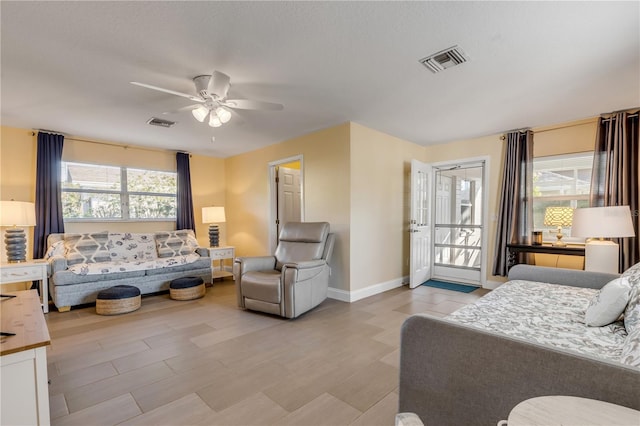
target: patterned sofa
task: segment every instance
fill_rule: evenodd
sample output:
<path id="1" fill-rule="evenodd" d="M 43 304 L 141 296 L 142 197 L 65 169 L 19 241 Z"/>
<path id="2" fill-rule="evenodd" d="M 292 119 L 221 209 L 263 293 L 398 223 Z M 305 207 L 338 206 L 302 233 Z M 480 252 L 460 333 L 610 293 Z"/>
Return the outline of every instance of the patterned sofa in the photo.
<path id="1" fill-rule="evenodd" d="M 569 395 L 600 400 L 640 410 L 640 263 L 626 271 L 620 278 L 614 275 L 522 265 L 514 266 L 509 273 L 509 281 L 473 303 L 444 318 L 415 315 L 404 321 L 401 334 L 399 412 L 416 413 L 425 424 L 450 425 L 490 425 L 507 418 L 512 408 L 524 400 L 545 395 Z"/>
<path id="2" fill-rule="evenodd" d="M 51 298 L 60 312 L 68 311 L 72 306 L 95 302 L 98 291 L 117 285 L 130 285 L 138 287 L 143 295 L 167 290 L 172 279 L 188 276 L 202 277 L 207 282 L 211 282 L 211 261 L 208 248 L 198 247 L 193 230 L 182 230 L 151 233 L 112 233 L 107 231 L 81 234 L 50 234 L 47 239 L 48 249 L 46 256 L 49 264 L 49 286 Z"/>

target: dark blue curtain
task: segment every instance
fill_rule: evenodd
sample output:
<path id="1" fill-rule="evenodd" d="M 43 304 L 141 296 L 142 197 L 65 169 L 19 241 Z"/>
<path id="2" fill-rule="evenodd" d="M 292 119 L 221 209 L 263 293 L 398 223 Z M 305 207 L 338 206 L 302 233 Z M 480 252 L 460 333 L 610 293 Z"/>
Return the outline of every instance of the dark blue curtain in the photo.
<path id="1" fill-rule="evenodd" d="M 55 134 L 39 132 L 37 138 L 36 195 L 35 199 L 36 219 L 36 226 L 34 230 L 33 259 L 42 259 L 46 252 L 46 240 L 48 235 L 52 233 L 64 233 L 64 227 L 61 194 L 61 181 L 60 176 L 64 136 Z"/>
<path id="2" fill-rule="evenodd" d="M 195 225 L 190 175 L 190 169 L 189 154 L 178 152 L 176 156 L 177 166 L 177 211 L 176 230 L 191 229 L 195 231 Z"/>

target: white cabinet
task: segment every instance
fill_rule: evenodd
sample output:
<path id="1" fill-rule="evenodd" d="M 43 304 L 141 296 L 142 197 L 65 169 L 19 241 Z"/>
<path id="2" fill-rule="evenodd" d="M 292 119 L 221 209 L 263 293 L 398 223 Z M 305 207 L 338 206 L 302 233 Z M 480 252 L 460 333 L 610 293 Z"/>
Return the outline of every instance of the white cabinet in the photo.
<path id="1" fill-rule="evenodd" d="M 29 290 L 9 293 L 17 297 L 2 300 L 1 323 L 1 331 L 15 334 L 10 336 L 1 336 L 0 355 L 0 425 L 50 425 L 46 347 L 51 342 L 37 292 Z"/>
<path id="2" fill-rule="evenodd" d="M 233 276 L 232 270 L 233 264 L 233 260 L 235 256 L 235 248 L 232 246 L 225 246 L 221 247 L 210 247 L 209 250 L 210 256 L 212 260 L 212 281 L 216 278 L 222 278 L 230 276 Z"/>

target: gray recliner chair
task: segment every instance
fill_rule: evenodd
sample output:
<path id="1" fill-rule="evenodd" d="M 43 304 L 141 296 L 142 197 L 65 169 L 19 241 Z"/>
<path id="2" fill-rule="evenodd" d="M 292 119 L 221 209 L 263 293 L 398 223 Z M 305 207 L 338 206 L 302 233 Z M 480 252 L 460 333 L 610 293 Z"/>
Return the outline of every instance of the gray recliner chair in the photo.
<path id="1" fill-rule="evenodd" d="M 318 305 L 327 298 L 330 271 L 329 262 L 334 247 L 334 235 L 329 232 L 330 228 L 328 222 L 287 222 L 279 234 L 279 242 L 274 256 L 248 257 L 235 258 L 233 268 L 238 304 L 242 308 L 274 314 L 289 318 L 295 318 Z"/>

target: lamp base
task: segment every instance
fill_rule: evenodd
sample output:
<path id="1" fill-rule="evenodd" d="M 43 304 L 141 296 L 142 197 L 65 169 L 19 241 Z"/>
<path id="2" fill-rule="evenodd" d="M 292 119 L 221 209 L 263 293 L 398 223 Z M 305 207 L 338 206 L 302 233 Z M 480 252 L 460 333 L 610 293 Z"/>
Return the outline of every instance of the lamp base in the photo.
<path id="1" fill-rule="evenodd" d="M 6 249 L 7 259 L 9 263 L 18 263 L 26 261 L 26 236 L 24 230 L 20 228 L 10 228 L 5 231 L 5 236 L 4 240 Z"/>
<path id="2" fill-rule="evenodd" d="M 559 225 L 556 236 L 557 240 L 553 243 L 552 242 L 552 246 L 559 247 L 566 247 L 566 243 L 563 241 L 562 240 L 563 236 L 562 231 L 562 229 Z"/>
<path id="3" fill-rule="evenodd" d="M 618 274 L 619 250 L 619 245 L 611 241 L 605 240 L 592 240 L 585 244 L 585 271 L 600 272 L 614 274 Z"/>
<path id="4" fill-rule="evenodd" d="M 210 247 L 218 247 L 219 245 L 219 229 L 217 225 L 210 225 L 209 228 L 209 235 Z"/>

